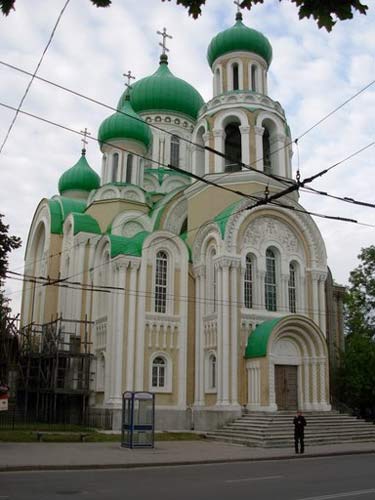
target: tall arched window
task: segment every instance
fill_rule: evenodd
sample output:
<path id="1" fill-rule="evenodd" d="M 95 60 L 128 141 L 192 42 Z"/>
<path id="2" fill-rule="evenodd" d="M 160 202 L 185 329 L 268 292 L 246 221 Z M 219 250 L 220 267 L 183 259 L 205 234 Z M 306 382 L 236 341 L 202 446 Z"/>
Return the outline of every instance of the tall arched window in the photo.
<path id="1" fill-rule="evenodd" d="M 267 249 L 266 254 L 266 264 L 265 287 L 265 301 L 266 309 L 270 311 L 277 311 L 277 292 L 276 269 L 276 257 L 274 251 L 270 249 Z"/>
<path id="2" fill-rule="evenodd" d="M 294 263 L 290 263 L 289 268 L 288 294 L 289 300 L 289 311 L 293 313 L 296 313 L 296 264 Z"/>
<path id="3" fill-rule="evenodd" d="M 168 259 L 168 257 L 165 251 L 159 251 L 156 256 L 155 279 L 155 312 L 160 313 L 166 313 L 166 307 L 167 285 Z"/>
<path id="4" fill-rule="evenodd" d="M 112 182 L 116 182 L 117 180 L 118 171 L 119 159 L 119 155 L 118 153 L 114 153 L 112 157 L 112 173 L 111 180 Z"/>
<path id="5" fill-rule="evenodd" d="M 217 380 L 216 367 L 216 357 L 213 353 L 209 356 L 208 365 L 208 385 L 209 389 L 215 389 L 216 387 Z"/>
<path id="6" fill-rule="evenodd" d="M 155 388 L 162 388 L 166 387 L 166 375 L 167 377 L 166 368 L 166 361 L 163 357 L 159 356 L 153 360 L 152 367 L 152 387 Z"/>
<path id="7" fill-rule="evenodd" d="M 174 166 L 178 167 L 179 166 L 180 148 L 180 141 L 178 136 L 174 135 L 171 137 L 170 158 L 170 162 L 172 166 Z"/>
<path id="8" fill-rule="evenodd" d="M 271 152 L 270 139 L 270 135 L 268 129 L 265 127 L 263 135 L 263 156 L 264 172 L 267 174 L 271 174 L 272 172 Z"/>
<path id="9" fill-rule="evenodd" d="M 251 90 L 253 91 L 257 91 L 257 69 L 256 65 L 252 65 L 251 68 Z"/>
<path id="10" fill-rule="evenodd" d="M 239 88 L 239 68 L 238 63 L 234 63 L 232 66 L 232 70 L 233 86 L 233 90 L 238 90 Z"/>
<path id="11" fill-rule="evenodd" d="M 253 260 L 250 254 L 246 254 L 246 265 L 244 279 L 244 304 L 246 308 L 253 308 L 253 275 L 254 271 Z"/>
<path id="12" fill-rule="evenodd" d="M 242 161 L 241 148 L 241 135 L 239 125 L 235 123 L 229 123 L 225 128 L 225 171 L 230 172 L 241 171 L 241 165 L 238 163 Z"/>
<path id="13" fill-rule="evenodd" d="M 125 182 L 127 183 L 131 183 L 132 179 L 133 161 L 133 156 L 132 154 L 128 154 L 127 159 L 126 171 L 126 175 Z"/>

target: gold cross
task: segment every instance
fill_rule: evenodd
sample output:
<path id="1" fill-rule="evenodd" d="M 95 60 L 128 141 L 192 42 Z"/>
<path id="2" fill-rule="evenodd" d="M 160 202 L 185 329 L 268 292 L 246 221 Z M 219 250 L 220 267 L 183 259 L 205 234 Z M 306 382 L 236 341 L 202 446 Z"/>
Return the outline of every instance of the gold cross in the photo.
<path id="1" fill-rule="evenodd" d="M 158 31 L 157 30 L 157 34 L 161 35 L 163 38 L 163 43 L 159 42 L 159 44 L 162 48 L 163 49 L 162 54 L 164 55 L 166 55 L 164 54 L 170 50 L 166 47 L 166 38 L 168 38 L 172 39 L 173 37 L 166 32 L 166 28 L 164 26 L 163 31 L 164 32 Z"/>
<path id="2" fill-rule="evenodd" d="M 85 139 L 92 134 L 90 132 L 89 133 L 86 127 L 85 129 L 80 131 L 80 132 L 83 136 L 83 140 L 82 138 L 81 141 L 83 144 L 83 150 L 86 150 L 86 147 L 85 147 L 88 143 L 89 142 Z"/>
<path id="3" fill-rule="evenodd" d="M 131 79 L 135 79 L 135 76 L 132 76 L 131 72 L 129 69 L 128 72 L 123 74 L 124 77 L 127 78 L 127 83 L 126 81 L 125 86 L 129 88 L 131 87 L 130 82 L 131 84 Z"/>

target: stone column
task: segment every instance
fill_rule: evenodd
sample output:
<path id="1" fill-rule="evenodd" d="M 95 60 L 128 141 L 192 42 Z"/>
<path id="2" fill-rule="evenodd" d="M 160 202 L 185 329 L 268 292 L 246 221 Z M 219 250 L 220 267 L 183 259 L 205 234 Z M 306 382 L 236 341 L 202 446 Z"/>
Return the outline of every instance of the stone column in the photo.
<path id="1" fill-rule="evenodd" d="M 135 317 L 137 293 L 137 275 L 140 263 L 137 261 L 130 261 L 130 277 L 128 299 L 128 326 L 126 360 L 126 390 L 133 391 L 134 389 L 134 370 L 135 348 Z"/>
<path id="2" fill-rule="evenodd" d="M 204 153 L 204 174 L 210 173 L 209 172 L 210 167 L 209 163 L 210 157 L 210 152 L 207 150 L 205 150 Z M 209 147 L 210 134 L 211 133 L 207 132 L 202 136 L 204 142 L 204 146 L 207 147 Z"/>
<path id="3" fill-rule="evenodd" d="M 258 274 L 258 298 L 257 302 L 259 310 L 260 309 L 265 309 L 265 281 L 266 271 L 264 270 L 259 270 L 257 274 Z"/>
<path id="4" fill-rule="evenodd" d="M 239 129 L 241 133 L 241 154 L 242 162 L 249 166 L 250 162 L 250 127 L 248 126 L 240 126 Z"/>
<path id="5" fill-rule="evenodd" d="M 326 274 L 321 273 L 318 286 L 319 290 L 319 324 L 320 328 L 324 334 L 325 336 L 326 334 L 326 311 L 325 290 L 325 286 Z"/>
<path id="6" fill-rule="evenodd" d="M 225 134 L 223 130 L 213 130 L 214 142 L 214 149 L 220 152 L 224 153 L 224 142 Z M 215 155 L 215 173 L 220 173 L 224 172 L 225 168 L 224 167 L 225 163 L 224 158 L 218 155 Z"/>
<path id="7" fill-rule="evenodd" d="M 275 386 L 275 368 L 274 361 L 270 356 L 269 358 L 269 408 L 272 412 L 273 411 L 277 409 L 276 401 Z"/>
<path id="8" fill-rule="evenodd" d="M 272 158 L 275 161 L 272 163 L 277 165 L 276 173 L 273 169 L 274 174 L 286 177 L 287 176 L 285 160 L 285 136 L 281 134 L 276 134 L 272 136 L 270 141 Z"/>
<path id="9" fill-rule="evenodd" d="M 319 326 L 319 303 L 318 286 L 318 282 L 320 275 L 321 274 L 315 271 L 311 271 L 312 289 L 312 316 L 315 323 Z"/>
<path id="10" fill-rule="evenodd" d="M 312 376 L 312 405 L 313 409 L 317 409 L 319 405 L 318 404 L 318 380 L 317 367 L 318 361 L 315 359 L 313 359 L 311 364 Z"/>
<path id="11" fill-rule="evenodd" d="M 195 316 L 195 383 L 194 406 L 203 406 L 204 404 L 204 340 L 203 324 L 204 306 L 204 279 L 205 275 L 204 273 L 205 269 L 203 265 L 194 268 L 195 278 L 195 293 L 196 297 L 195 302 L 196 303 Z"/>
<path id="12" fill-rule="evenodd" d="M 221 295 L 222 309 L 222 344 L 223 348 L 222 355 L 222 405 L 229 405 L 229 388 L 230 374 L 229 370 L 230 350 L 229 325 L 229 315 L 230 309 L 229 302 L 230 298 L 229 289 L 229 268 L 230 264 L 229 260 L 224 259 L 221 261 L 222 275 L 222 291 Z"/>
<path id="13" fill-rule="evenodd" d="M 283 312 L 288 312 L 290 311 L 289 302 L 289 275 L 287 274 L 282 274 L 281 277 L 281 289 L 277 295 L 280 297 L 280 302 L 279 307 L 276 308 L 279 309 Z"/>
<path id="14" fill-rule="evenodd" d="M 231 286 L 230 290 L 231 304 L 231 368 L 231 405 L 238 405 L 238 339 L 239 335 L 238 322 L 238 310 L 240 299 L 238 296 L 238 285 L 237 281 L 240 264 L 240 260 L 232 262 L 231 271 Z"/>
<path id="15" fill-rule="evenodd" d="M 264 170 L 263 155 L 263 134 L 265 129 L 263 127 L 259 127 L 255 126 L 254 128 L 255 138 L 255 146 L 256 150 L 255 167 L 257 170 L 262 171 Z"/>
<path id="16" fill-rule="evenodd" d="M 223 288 L 222 269 L 217 260 L 215 264 L 217 280 L 216 284 L 217 290 L 217 299 L 218 297 L 217 306 L 217 376 L 217 400 L 216 404 L 218 405 L 222 404 L 223 398 L 223 356 L 224 358 L 223 349 Z"/>
<path id="17" fill-rule="evenodd" d="M 308 314 L 306 310 L 306 296 L 305 291 L 306 283 L 305 276 L 300 276 L 297 282 L 298 289 L 297 290 L 297 298 L 296 296 L 297 303 L 297 307 L 296 312 L 304 315 Z"/>

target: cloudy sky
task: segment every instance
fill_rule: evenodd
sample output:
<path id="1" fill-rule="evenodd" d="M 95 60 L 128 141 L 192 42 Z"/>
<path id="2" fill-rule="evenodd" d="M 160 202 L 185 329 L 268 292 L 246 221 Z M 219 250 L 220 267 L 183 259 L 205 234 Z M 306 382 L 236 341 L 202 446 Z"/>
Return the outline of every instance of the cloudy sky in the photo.
<path id="1" fill-rule="evenodd" d="M 110 105 L 115 105 L 124 88 L 123 73 L 129 70 L 139 79 L 157 70 L 159 51 L 157 31 L 165 26 L 174 37 L 169 42 L 170 68 L 175 75 L 188 81 L 199 90 L 206 101 L 211 98 L 211 72 L 206 60 L 206 48 L 214 34 L 234 24 L 235 8 L 231 0 L 208 0 L 198 21 L 189 17 L 186 10 L 173 1 L 163 3 L 159 0 L 113 0 L 113 6 L 107 9 L 97 9 L 87 0 L 71 0 L 60 23 L 38 74 L 43 77 Z M 318 29 L 313 20 L 299 21 L 296 8 L 288 1 L 269 0 L 244 14 L 244 23 L 263 32 L 272 43 L 274 54 L 269 80 L 269 95 L 283 105 L 294 138 L 299 136 L 312 125 L 375 78 L 375 0 L 367 0 L 370 10 L 367 16 L 357 14 L 353 20 L 339 23 L 330 34 Z M 0 212 L 4 214 L 13 234 L 18 234 L 25 243 L 34 211 L 40 199 L 56 194 L 59 176 L 77 161 L 82 146 L 78 136 L 20 114 L 0 158 Z M 337 162 L 375 139 L 375 84 L 299 141 L 299 160 L 302 177 L 309 176 Z M 34 70 L 65 0 L 16 0 L 17 10 L 6 18 L 0 17 L 0 61 L 10 63 L 29 71 Z M 102 120 L 109 114 L 108 110 L 35 80 L 25 101 L 23 109 L 79 131 L 86 127 L 95 135 Z M 316 219 L 327 245 L 328 261 L 337 282 L 347 283 L 350 270 L 357 265 L 357 256 L 361 248 L 374 243 L 374 227 Z M 374 165 L 375 148 L 373 147 L 336 168 L 311 186 L 339 196 L 345 196 L 374 203 Z M 355 206 L 317 195 L 301 193 L 301 202 L 307 209 L 322 213 L 353 218 L 366 224 L 375 224 L 374 209 Z M 17 106 L 30 78 L 0 65 L 0 103 Z M 21 282 L 9 281 L 5 284 L 15 312 L 19 311 Z M 87 156 L 90 164 L 99 174 L 101 158 L 98 146 L 90 141 Z M 14 113 L 0 106 L 0 142 L 2 142 Z M 11 254 L 10 269 L 23 272 L 24 247 Z M 297 166 L 297 154 L 294 154 L 294 171 Z"/>

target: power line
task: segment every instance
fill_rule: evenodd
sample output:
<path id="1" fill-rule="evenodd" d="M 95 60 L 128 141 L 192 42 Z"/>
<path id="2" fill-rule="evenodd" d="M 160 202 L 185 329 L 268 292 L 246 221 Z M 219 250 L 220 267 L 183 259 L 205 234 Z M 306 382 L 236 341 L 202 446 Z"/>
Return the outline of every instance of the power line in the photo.
<path id="1" fill-rule="evenodd" d="M 0 148 L 0 154 L 1 154 L 5 146 L 10 134 L 13 127 L 15 123 L 21 108 L 27 95 L 39 69 L 41 65 L 45 55 L 51 43 L 55 33 L 58 25 L 70 1 L 71 0 L 66 0 L 65 4 L 61 10 L 53 28 L 48 41 L 45 47 L 36 67 L 33 74 L 29 73 L 32 76 L 28 84 L 17 108 L 14 116 L 11 122 L 2 144 Z"/>

